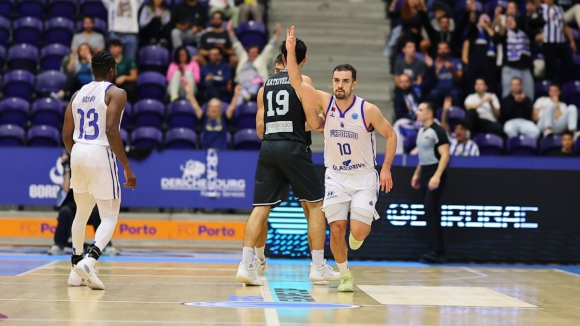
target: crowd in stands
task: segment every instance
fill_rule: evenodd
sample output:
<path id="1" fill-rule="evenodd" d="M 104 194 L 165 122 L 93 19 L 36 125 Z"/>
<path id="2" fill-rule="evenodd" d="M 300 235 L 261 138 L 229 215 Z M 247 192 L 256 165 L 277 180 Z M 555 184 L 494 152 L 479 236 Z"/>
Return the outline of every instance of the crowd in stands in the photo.
<path id="1" fill-rule="evenodd" d="M 261 143 L 255 132 L 256 93 L 270 74 L 281 29 L 278 23 L 271 39 L 266 26 L 267 0 L 0 0 L 0 77 L 2 81 L 0 107 L 0 146 L 61 146 L 60 130 L 66 105 L 76 91 L 94 80 L 91 68 L 91 56 L 101 50 L 110 50 L 117 62 L 117 77 L 114 83 L 127 92 L 128 102 L 122 121 L 122 135 L 125 143 L 136 148 L 183 148 L 258 149 Z"/>
<path id="2" fill-rule="evenodd" d="M 386 8 L 391 27 L 387 48 L 384 53 L 390 60 L 395 83 L 394 104 L 396 117 L 395 128 L 399 136 L 398 153 L 414 153 L 416 133 L 422 125 L 415 120 L 418 104 L 423 101 L 430 101 L 438 108 L 437 119 L 452 137 L 451 155 L 462 156 L 497 155 L 558 155 L 571 156 L 580 154 L 578 110 L 580 106 L 580 57 L 577 53 L 577 45 L 580 40 L 580 4 L 571 0 L 386 0 Z"/>

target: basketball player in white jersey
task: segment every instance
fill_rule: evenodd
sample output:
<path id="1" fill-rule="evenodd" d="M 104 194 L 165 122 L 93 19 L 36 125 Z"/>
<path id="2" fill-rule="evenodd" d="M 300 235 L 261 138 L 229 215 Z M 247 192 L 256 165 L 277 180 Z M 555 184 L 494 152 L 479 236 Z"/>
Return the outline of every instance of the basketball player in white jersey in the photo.
<path id="1" fill-rule="evenodd" d="M 323 209 L 331 230 L 331 248 L 341 276 L 338 292 L 352 292 L 354 288 L 352 275 L 349 270 L 347 259 L 348 248 L 345 241 L 348 214 L 350 211 L 350 228 L 349 243 L 351 249 L 358 250 L 370 231 L 372 222 L 380 217 L 374 208 L 378 198 L 378 190 L 389 192 L 393 185 L 390 170 L 397 144 L 396 135 L 391 125 L 383 116 L 379 108 L 352 93 L 356 85 L 356 70 L 349 64 L 338 65 L 333 72 L 333 95 L 317 90 L 301 78 L 294 55 L 295 29 L 293 25 L 287 32 L 286 44 L 288 53 L 287 66 L 292 86 L 303 100 L 304 107 L 325 111 L 326 117 L 324 125 L 325 146 L 324 153 L 326 170 L 325 179 L 325 195 Z M 375 131 L 387 138 L 385 157 L 379 177 L 375 169 L 376 164 Z"/>
<path id="2" fill-rule="evenodd" d="M 71 186 L 77 207 L 77 211 L 72 227 L 73 254 L 71 258 L 72 268 L 68 281 L 68 285 L 79 286 L 85 280 L 90 288 L 104 290 L 105 286 L 97 275 L 96 263 L 102 251 L 110 241 L 117 224 L 121 200 L 121 189 L 118 176 L 117 157 L 123 166 L 125 179 L 124 188 L 136 189 L 136 178 L 132 171 L 125 153 L 119 130 L 121 117 L 127 101 L 126 92 L 113 84 L 117 72 L 115 59 L 109 52 L 101 51 L 94 55 L 91 63 L 95 81 L 84 86 L 74 94 L 66 110 L 62 134 L 64 143 L 71 156 Z M 83 258 L 83 247 L 86 225 L 95 203 L 98 207 L 102 222 L 96 232 L 94 241 Z"/>

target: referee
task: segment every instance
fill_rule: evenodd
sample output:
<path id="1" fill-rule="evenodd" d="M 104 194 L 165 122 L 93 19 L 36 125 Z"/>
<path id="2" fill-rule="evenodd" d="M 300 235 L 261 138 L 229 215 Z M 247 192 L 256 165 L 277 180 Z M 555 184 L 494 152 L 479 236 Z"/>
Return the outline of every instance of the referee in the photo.
<path id="1" fill-rule="evenodd" d="M 449 149 L 449 141 L 444 128 L 434 122 L 435 110 L 433 104 L 424 102 L 419 105 L 417 113 L 417 120 L 423 122 L 423 127 L 418 134 L 416 144 L 419 151 L 419 163 L 415 171 L 411 181 L 412 188 L 421 189 L 424 199 L 427 224 L 428 240 L 430 251 L 423 255 L 419 260 L 424 263 L 441 263 L 445 261 L 445 252 L 443 242 L 443 237 L 441 223 L 441 207 L 440 200 L 446 184 L 447 175 L 445 170 L 448 164 L 450 158 Z"/>

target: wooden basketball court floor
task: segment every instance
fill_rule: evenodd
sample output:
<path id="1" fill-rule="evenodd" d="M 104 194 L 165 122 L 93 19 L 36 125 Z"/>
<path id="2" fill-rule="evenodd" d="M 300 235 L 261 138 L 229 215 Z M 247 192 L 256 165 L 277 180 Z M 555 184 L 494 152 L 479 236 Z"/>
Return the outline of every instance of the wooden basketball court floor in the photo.
<path id="1" fill-rule="evenodd" d="M 11 325 L 272 325 L 557 325 L 579 325 L 580 315 L 580 267 L 504 265 L 460 265 L 430 266 L 417 263 L 375 262 L 351 262 L 356 285 L 354 293 L 338 293 L 336 283 L 325 286 L 312 285 L 308 280 L 309 262 L 304 260 L 269 260 L 269 266 L 263 277 L 265 285 L 261 287 L 245 287 L 235 282 L 234 277 L 239 259 L 237 253 L 201 253 L 192 258 L 143 256 L 137 257 L 103 257 L 99 264 L 100 276 L 108 288 L 104 291 L 97 291 L 84 287 L 69 287 L 66 283 L 70 268 L 69 257 L 19 254 L 0 254 L 0 326 Z"/>

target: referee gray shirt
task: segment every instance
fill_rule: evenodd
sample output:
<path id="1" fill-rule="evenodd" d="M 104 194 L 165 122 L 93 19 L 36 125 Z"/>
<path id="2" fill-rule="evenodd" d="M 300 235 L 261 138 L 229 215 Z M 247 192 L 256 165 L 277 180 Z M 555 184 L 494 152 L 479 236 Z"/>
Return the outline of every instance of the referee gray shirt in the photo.
<path id="1" fill-rule="evenodd" d="M 445 144 L 449 144 L 447 134 L 443 127 L 436 123 L 432 123 L 429 127 L 420 129 L 417 137 L 416 144 L 419 151 L 419 164 L 422 166 L 434 165 L 439 163 L 440 157 L 438 147 Z"/>

